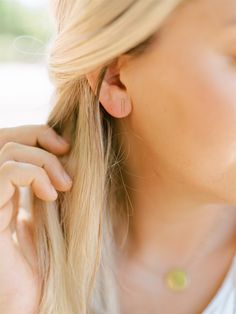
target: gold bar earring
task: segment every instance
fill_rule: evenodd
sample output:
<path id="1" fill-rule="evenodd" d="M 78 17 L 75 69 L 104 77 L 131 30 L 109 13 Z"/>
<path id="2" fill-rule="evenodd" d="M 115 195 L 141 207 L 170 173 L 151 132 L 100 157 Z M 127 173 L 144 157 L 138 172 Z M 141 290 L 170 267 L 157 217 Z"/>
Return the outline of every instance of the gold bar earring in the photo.
<path id="1" fill-rule="evenodd" d="M 125 99 L 122 98 L 121 101 L 121 113 L 124 114 L 125 112 Z"/>

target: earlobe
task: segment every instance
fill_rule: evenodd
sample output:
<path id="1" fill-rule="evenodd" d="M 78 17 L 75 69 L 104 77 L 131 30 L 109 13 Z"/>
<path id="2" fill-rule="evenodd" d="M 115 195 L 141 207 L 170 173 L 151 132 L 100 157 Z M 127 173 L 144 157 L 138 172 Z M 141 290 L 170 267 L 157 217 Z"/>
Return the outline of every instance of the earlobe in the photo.
<path id="1" fill-rule="evenodd" d="M 130 98 L 124 93 L 123 95 L 115 95 L 115 93 L 114 92 L 112 99 L 112 101 L 110 105 L 110 108 L 105 109 L 108 110 L 109 114 L 117 118 L 122 118 L 126 117 L 130 114 L 132 110 L 132 106 Z"/>
<path id="2" fill-rule="evenodd" d="M 116 85 L 110 85 L 105 81 L 103 81 L 100 93 L 100 97 L 99 97 L 101 104 L 108 113 L 112 116 L 116 118 L 123 118 L 129 115 L 132 110 L 132 105 L 131 100 L 128 95 L 127 92 Z"/>
<path id="3" fill-rule="evenodd" d="M 116 118 L 123 118 L 129 115 L 132 110 L 132 106 L 130 97 L 128 95 L 126 90 L 123 85 L 121 87 L 119 80 L 119 75 L 114 75 L 114 72 L 110 71 L 105 77 L 102 83 L 99 96 L 99 100 L 101 104 L 108 113 L 112 116 Z M 86 76 L 91 87 L 95 94 L 95 84 L 97 77 L 95 72 L 88 73 Z M 112 72 L 113 76 L 111 74 Z"/>

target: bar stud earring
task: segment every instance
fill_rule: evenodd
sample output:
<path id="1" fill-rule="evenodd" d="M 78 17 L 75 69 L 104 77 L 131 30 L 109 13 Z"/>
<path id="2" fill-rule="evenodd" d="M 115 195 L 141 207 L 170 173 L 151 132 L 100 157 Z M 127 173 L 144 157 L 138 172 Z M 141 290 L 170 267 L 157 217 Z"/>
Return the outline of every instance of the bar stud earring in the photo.
<path id="1" fill-rule="evenodd" d="M 121 114 L 123 115 L 125 112 L 125 100 L 123 97 L 121 100 Z"/>

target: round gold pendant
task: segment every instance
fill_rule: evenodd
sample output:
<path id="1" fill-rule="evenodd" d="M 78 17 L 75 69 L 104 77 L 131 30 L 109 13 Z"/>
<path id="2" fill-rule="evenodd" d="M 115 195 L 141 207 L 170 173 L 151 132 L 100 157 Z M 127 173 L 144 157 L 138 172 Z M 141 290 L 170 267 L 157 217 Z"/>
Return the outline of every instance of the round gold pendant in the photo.
<path id="1" fill-rule="evenodd" d="M 166 273 L 165 276 L 165 282 L 167 286 L 170 290 L 177 291 L 182 291 L 186 289 L 190 281 L 188 276 L 186 272 L 185 271 L 178 268 L 174 268 Z"/>

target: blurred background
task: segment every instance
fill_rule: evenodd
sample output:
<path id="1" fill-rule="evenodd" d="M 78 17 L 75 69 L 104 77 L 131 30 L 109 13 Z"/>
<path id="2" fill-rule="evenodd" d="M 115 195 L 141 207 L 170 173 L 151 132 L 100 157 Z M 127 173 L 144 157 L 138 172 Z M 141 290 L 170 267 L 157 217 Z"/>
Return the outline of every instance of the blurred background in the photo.
<path id="1" fill-rule="evenodd" d="M 53 88 L 49 80 L 46 65 L 46 59 L 48 46 L 54 32 L 54 27 L 49 10 L 49 0 L 0 0 L 0 127 L 8 127 L 26 124 L 36 124 L 45 123 L 50 108 L 49 106 L 50 98 Z"/>
<path id="2" fill-rule="evenodd" d="M 45 123 L 50 109 L 50 99 L 53 89 L 48 77 L 46 62 L 47 52 L 48 46 L 54 32 L 54 26 L 49 11 L 49 0 L 0 0 L 0 128 L 7 127 L 12 127 L 27 124 L 38 124 Z M 18 217 L 26 217 L 30 214 L 25 210 L 31 208 L 32 196 L 32 190 L 28 187 L 19 187 L 20 192 Z"/>

